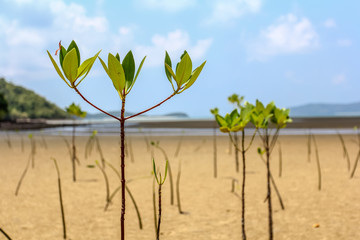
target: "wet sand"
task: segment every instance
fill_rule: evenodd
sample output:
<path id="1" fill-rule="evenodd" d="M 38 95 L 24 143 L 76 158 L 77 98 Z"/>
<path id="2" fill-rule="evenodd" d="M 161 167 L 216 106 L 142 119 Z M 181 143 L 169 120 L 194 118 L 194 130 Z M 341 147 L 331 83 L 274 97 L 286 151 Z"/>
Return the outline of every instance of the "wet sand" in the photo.
<path id="1" fill-rule="evenodd" d="M 120 219 L 121 197 L 117 195 L 107 211 L 104 211 L 106 190 L 102 173 L 98 168 L 88 168 L 87 165 L 94 165 L 95 160 L 100 160 L 99 155 L 95 150 L 89 158 L 85 160 L 84 153 L 87 137 L 77 137 L 77 149 L 81 165 L 77 169 L 78 182 L 72 183 L 72 168 L 67 148 L 62 138 L 57 136 L 45 136 L 47 147 L 42 146 L 41 136 L 34 136 L 37 141 L 37 152 L 35 156 L 35 167 L 28 170 L 18 196 L 14 195 L 18 181 L 26 165 L 30 151 L 29 140 L 24 137 L 25 147 L 22 153 L 20 136 L 10 135 L 12 149 L 7 146 L 5 135 L 1 135 L 0 144 L 0 227 L 16 240 L 62 239 L 62 229 L 56 171 L 51 157 L 57 158 L 60 169 L 68 239 L 77 240 L 101 239 L 106 240 L 120 239 Z M 322 170 L 322 191 L 317 191 L 318 182 L 314 148 L 312 148 L 311 163 L 307 160 L 307 136 L 280 136 L 283 155 L 282 177 L 279 177 L 278 146 L 274 150 L 271 162 L 273 174 L 284 201 L 285 210 L 281 210 L 277 197 L 273 191 L 274 225 L 275 239 L 315 239 L 332 239 L 343 240 L 360 239 L 360 168 L 355 174 L 354 178 L 350 179 L 346 161 L 343 157 L 341 144 L 337 136 L 333 135 L 316 136 Z M 148 136 L 150 140 L 158 141 L 168 154 L 175 183 L 180 161 L 182 170 L 180 184 L 182 209 L 186 214 L 179 214 L 176 204 L 170 205 L 169 177 L 163 187 L 163 216 L 161 228 L 161 238 L 174 240 L 187 239 L 202 240 L 241 239 L 241 218 L 240 185 L 236 185 L 235 194 L 231 192 L 231 178 L 241 180 L 241 174 L 235 171 L 234 149 L 229 153 L 229 142 L 226 136 L 218 137 L 218 178 L 213 178 L 213 136 L 184 137 Z M 137 216 L 129 197 L 127 195 L 126 226 L 127 239 L 146 240 L 155 238 L 152 199 L 152 170 L 151 155 L 142 136 L 129 136 L 133 150 L 134 162 L 131 161 L 130 153 L 126 160 L 126 179 L 131 180 L 128 184 L 139 206 L 144 226 L 143 230 L 139 230 Z M 264 201 L 266 194 L 266 170 L 256 150 L 261 143 L 257 138 L 247 154 L 246 219 L 247 239 L 268 239 L 267 205 Z M 100 142 L 106 160 L 119 167 L 120 157 L 119 138 L 114 136 L 99 136 Z M 344 137 L 348 147 L 352 167 L 359 147 L 354 143 L 355 137 L 349 135 Z M 112 192 L 120 184 L 116 175 L 106 167 Z M 156 161 L 162 171 L 165 161 L 160 150 L 153 149 Z M 180 140 L 181 146 L 178 157 L 173 157 Z M 0 234 L 0 240 L 7 239 Z"/>

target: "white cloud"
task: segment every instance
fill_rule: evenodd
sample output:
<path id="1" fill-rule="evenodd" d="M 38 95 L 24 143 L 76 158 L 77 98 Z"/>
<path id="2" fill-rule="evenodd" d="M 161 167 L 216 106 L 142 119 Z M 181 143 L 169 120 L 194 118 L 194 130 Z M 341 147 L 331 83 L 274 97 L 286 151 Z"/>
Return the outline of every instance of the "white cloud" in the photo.
<path id="1" fill-rule="evenodd" d="M 318 46 L 318 35 L 310 21 L 306 18 L 300 19 L 293 14 L 288 14 L 279 18 L 276 23 L 271 25 L 261 32 L 256 40 L 251 42 L 248 46 L 248 53 L 251 60 L 265 60 L 269 57 L 284 54 L 302 53 Z"/>
<path id="2" fill-rule="evenodd" d="M 261 7 L 262 3 L 262 0 L 216 0 L 213 4 L 213 11 L 211 17 L 205 21 L 205 22 L 209 24 L 214 23 L 226 23 L 238 18 L 242 16 L 247 13 L 255 13 L 259 11 Z"/>
<path id="3" fill-rule="evenodd" d="M 184 50 L 187 50 L 192 60 L 197 60 L 203 58 L 212 43 L 212 39 L 208 39 L 198 40 L 195 45 L 191 45 L 189 34 L 187 32 L 180 30 L 176 30 L 169 33 L 165 36 L 157 34 L 152 37 L 152 46 L 137 46 L 135 50 L 140 56 L 147 55 L 150 60 L 147 65 L 154 66 L 158 66 L 163 64 L 165 52 L 166 49 L 173 60 L 180 57 Z"/>
<path id="4" fill-rule="evenodd" d="M 329 18 L 330 19 L 328 19 L 322 24 L 327 28 L 335 28 L 337 25 L 334 19 Z"/>
<path id="5" fill-rule="evenodd" d="M 338 46 L 344 47 L 348 47 L 352 45 L 352 41 L 348 39 L 339 39 L 337 42 Z"/>
<path id="6" fill-rule="evenodd" d="M 342 84 L 346 82 L 346 76 L 343 74 L 339 74 L 335 76 L 334 76 L 332 80 L 332 82 L 334 85 L 338 85 Z"/>
<path id="7" fill-rule="evenodd" d="M 183 10 L 196 4 L 196 0 L 137 0 L 136 3 L 141 6 L 150 9 L 159 9 L 168 12 L 174 12 Z"/>

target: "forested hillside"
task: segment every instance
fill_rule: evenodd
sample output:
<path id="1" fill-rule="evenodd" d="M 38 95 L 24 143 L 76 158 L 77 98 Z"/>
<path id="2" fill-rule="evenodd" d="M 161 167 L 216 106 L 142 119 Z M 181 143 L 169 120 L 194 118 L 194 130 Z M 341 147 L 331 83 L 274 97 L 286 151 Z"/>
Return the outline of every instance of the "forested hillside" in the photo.
<path id="1" fill-rule="evenodd" d="M 32 118 L 30 119 L 43 118 L 49 119 L 52 118 L 67 118 L 67 113 L 63 110 L 54 104 L 49 102 L 45 98 L 38 95 L 34 92 L 23 87 L 15 85 L 6 81 L 4 78 L 0 78 L 0 94 L 4 94 L 3 95 L 8 104 L 8 114 L 10 119 L 25 118 Z"/>

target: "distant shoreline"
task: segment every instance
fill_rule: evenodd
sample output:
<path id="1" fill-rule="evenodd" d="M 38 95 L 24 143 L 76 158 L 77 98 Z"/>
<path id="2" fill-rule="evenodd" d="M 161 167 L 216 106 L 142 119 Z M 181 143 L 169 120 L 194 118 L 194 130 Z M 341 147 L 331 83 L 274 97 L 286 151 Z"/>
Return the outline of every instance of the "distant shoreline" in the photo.
<path id="1" fill-rule="evenodd" d="M 217 127 L 216 121 L 209 119 L 176 118 L 143 118 L 141 119 L 135 119 L 127 122 L 129 128 L 188 128 L 207 129 Z M 21 130 L 40 129 L 62 127 L 78 125 L 113 124 L 117 122 L 105 120 L 57 120 L 35 119 L 33 120 L 29 119 L 27 120 L 19 120 L 11 122 L 0 122 L 0 130 Z M 305 129 L 318 128 L 353 128 L 360 124 L 360 117 L 294 117 L 293 122 L 288 124 L 287 128 Z"/>

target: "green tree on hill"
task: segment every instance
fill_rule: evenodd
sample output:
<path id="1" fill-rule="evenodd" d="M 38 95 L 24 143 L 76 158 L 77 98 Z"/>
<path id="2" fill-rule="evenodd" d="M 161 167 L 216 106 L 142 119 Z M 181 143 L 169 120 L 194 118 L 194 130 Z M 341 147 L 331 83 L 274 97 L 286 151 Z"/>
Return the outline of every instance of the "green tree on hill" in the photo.
<path id="1" fill-rule="evenodd" d="M 45 98 L 38 95 L 34 92 L 20 86 L 7 82 L 4 78 L 0 78 L 0 93 L 4 96 L 7 101 L 8 105 L 8 114 L 10 119 L 25 118 L 30 118 L 34 119 L 39 118 L 44 118 L 48 119 L 55 118 L 67 118 L 68 116 L 66 112 L 54 104 L 49 102 Z"/>

